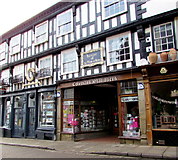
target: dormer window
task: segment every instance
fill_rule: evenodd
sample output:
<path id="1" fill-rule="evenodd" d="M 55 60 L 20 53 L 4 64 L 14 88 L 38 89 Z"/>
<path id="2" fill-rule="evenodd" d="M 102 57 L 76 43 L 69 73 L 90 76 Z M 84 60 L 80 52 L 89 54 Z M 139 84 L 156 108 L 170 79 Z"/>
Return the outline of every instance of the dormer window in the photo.
<path id="1" fill-rule="evenodd" d="M 58 16 L 57 14 L 57 36 L 61 36 L 65 34 L 69 33 L 73 31 L 73 16 L 72 9 L 66 11 L 62 13 L 61 12 Z"/>
<path id="2" fill-rule="evenodd" d="M 0 47 L 0 61 L 6 60 L 5 59 L 6 47 L 6 43 L 5 42 L 1 44 Z"/>
<path id="3" fill-rule="evenodd" d="M 48 41 L 48 21 L 46 21 L 36 26 L 35 27 L 35 45 L 37 45 L 45 42 Z"/>
<path id="4" fill-rule="evenodd" d="M 126 0 L 104 0 L 103 3 L 103 19 L 105 19 L 109 18 L 118 14 L 120 14 L 126 11 L 127 9 L 127 5 L 125 4 L 127 4 Z"/>
<path id="5" fill-rule="evenodd" d="M 10 46 L 10 51 L 11 55 L 15 54 L 20 52 L 20 41 L 21 35 L 20 34 L 16 36 L 12 38 L 11 37 Z"/>

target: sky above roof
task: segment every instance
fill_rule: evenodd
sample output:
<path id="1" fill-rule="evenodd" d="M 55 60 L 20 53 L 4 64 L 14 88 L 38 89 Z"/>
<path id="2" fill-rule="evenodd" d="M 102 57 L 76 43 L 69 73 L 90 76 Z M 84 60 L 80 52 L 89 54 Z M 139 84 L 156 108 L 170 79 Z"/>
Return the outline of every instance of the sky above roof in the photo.
<path id="1" fill-rule="evenodd" d="M 0 0 L 0 35 L 1 35 L 10 30 L 21 23 L 34 16 L 44 10 L 55 4 L 61 0 Z"/>

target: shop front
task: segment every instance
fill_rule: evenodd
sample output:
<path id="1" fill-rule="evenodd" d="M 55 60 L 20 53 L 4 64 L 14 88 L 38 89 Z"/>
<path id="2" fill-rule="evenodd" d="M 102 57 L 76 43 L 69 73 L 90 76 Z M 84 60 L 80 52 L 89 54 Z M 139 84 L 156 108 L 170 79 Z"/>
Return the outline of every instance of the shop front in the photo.
<path id="1" fill-rule="evenodd" d="M 48 88 L 50 87 L 41 89 L 26 90 L 25 92 L 9 93 L 1 97 L 1 113 L 2 117 L 1 126 L 1 136 L 6 137 L 28 138 L 51 139 L 55 139 L 55 117 L 56 113 L 55 106 L 56 108 L 55 97 L 55 89 L 54 87 Z"/>
<path id="2" fill-rule="evenodd" d="M 177 63 L 175 60 L 175 62 L 164 64 L 159 64 L 149 67 L 147 66 L 146 71 L 147 69 L 147 80 L 149 76 L 150 96 L 150 107 L 148 107 L 148 111 L 150 114 L 150 119 L 151 125 L 152 135 L 150 138 L 153 145 L 178 146 L 178 92 L 178 74 Z"/>
<path id="3" fill-rule="evenodd" d="M 58 99 L 58 107 L 62 108 L 58 112 L 58 117 L 60 114 L 61 120 L 57 117 L 58 121 L 57 135 L 59 140 L 73 140 L 90 139 L 98 137 L 102 137 L 108 135 L 118 137 L 122 142 L 126 143 L 125 139 L 136 139 L 136 141 L 140 141 L 140 135 L 139 102 L 137 88 L 137 78 L 141 75 L 137 73 L 121 75 L 114 75 L 105 77 L 95 78 L 84 80 L 72 82 L 68 82 L 59 84 L 57 91 Z M 120 89 L 122 90 L 122 94 L 120 94 Z M 119 81 L 122 77 L 123 81 Z"/>

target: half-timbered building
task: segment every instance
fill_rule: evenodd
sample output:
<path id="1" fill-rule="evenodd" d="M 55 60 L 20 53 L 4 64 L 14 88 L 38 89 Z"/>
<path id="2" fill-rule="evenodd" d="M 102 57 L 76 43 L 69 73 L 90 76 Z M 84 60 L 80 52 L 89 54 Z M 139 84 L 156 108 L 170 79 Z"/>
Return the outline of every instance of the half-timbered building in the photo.
<path id="1" fill-rule="evenodd" d="M 1 136 L 8 137 L 15 137 L 34 138 L 56 140 L 79 140 L 108 135 L 113 135 L 119 139 L 120 143 L 167 145 L 178 145 L 175 140 L 177 138 L 178 116 L 177 100 L 178 94 L 178 58 L 177 54 L 178 46 L 178 0 L 173 0 L 168 2 L 156 0 L 138 0 L 134 1 L 130 0 L 105 0 L 67 1 L 63 0 L 58 3 L 19 25 L 1 36 L 0 43 L 0 63 L 1 67 L 0 78 L 0 126 Z M 152 62 L 151 54 L 156 54 L 156 61 Z M 165 60 L 163 56 L 167 57 Z"/>

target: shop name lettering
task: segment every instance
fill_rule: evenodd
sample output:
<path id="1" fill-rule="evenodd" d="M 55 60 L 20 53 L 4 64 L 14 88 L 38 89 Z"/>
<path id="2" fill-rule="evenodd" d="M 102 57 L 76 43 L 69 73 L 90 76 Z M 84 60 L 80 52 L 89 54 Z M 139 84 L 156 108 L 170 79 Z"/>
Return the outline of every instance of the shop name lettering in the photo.
<path id="1" fill-rule="evenodd" d="M 74 81 L 73 86 L 79 86 L 86 85 L 95 84 L 108 82 L 117 81 L 118 80 L 117 77 L 113 76 L 115 77 L 111 77 L 101 78 L 89 80 L 79 82 L 75 82 Z"/>

